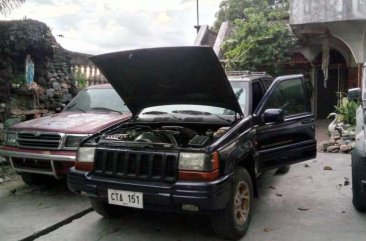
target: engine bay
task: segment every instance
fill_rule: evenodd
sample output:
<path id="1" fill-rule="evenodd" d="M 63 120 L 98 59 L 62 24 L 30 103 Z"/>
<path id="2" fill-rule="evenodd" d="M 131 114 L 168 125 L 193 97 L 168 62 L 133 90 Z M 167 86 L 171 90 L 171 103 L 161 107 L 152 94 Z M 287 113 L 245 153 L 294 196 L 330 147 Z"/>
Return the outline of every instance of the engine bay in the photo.
<path id="1" fill-rule="evenodd" d="M 149 125 L 135 125 L 133 126 L 129 126 L 123 127 L 103 135 L 99 141 L 99 144 L 117 143 L 129 143 L 140 144 L 143 146 L 150 144 L 158 144 L 174 148 L 180 147 L 203 148 L 209 145 L 226 133 L 229 127 L 222 127 L 210 126 L 205 128 L 199 127 L 192 128 L 181 126 L 158 126 L 154 127 Z"/>

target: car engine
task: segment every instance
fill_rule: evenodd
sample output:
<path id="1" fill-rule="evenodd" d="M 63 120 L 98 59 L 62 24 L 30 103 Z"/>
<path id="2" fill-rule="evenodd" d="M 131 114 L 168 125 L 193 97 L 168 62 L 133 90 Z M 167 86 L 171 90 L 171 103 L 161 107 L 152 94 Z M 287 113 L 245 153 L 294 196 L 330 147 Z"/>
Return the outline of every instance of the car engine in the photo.
<path id="1" fill-rule="evenodd" d="M 215 140 L 220 137 L 226 132 L 229 127 L 221 127 L 216 130 L 208 129 L 199 132 L 187 127 L 179 126 L 164 126 L 153 128 L 149 126 L 145 125 L 135 125 L 137 126 L 125 127 L 120 129 L 112 133 L 108 133 L 102 137 L 103 138 L 99 141 L 104 143 L 109 142 L 127 142 L 151 144 L 163 144 L 168 145 L 172 147 L 193 147 L 200 148 L 205 147 L 212 143 Z"/>

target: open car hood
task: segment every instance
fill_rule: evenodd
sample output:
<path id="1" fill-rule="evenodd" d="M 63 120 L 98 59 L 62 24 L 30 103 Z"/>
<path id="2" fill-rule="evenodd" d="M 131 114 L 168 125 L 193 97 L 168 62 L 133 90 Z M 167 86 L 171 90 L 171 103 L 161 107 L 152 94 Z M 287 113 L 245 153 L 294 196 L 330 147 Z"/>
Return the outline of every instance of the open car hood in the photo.
<path id="1" fill-rule="evenodd" d="M 124 101 L 133 114 L 139 113 L 142 109 L 154 106 L 176 104 L 192 104 L 213 106 L 225 108 L 232 110 L 242 115 L 240 106 L 223 69 L 217 57 L 211 47 L 196 46 L 194 47 L 173 47 L 142 49 L 110 53 L 94 56 L 90 58 L 100 70 Z"/>

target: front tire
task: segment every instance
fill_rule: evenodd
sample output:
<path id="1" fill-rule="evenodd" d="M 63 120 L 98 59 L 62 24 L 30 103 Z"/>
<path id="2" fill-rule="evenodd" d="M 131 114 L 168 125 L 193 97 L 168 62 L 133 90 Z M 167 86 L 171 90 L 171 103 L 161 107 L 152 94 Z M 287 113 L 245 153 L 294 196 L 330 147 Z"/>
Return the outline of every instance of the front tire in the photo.
<path id="1" fill-rule="evenodd" d="M 97 213 L 106 218 L 113 218 L 120 217 L 122 214 L 121 210 L 122 208 L 118 206 L 109 204 L 104 202 L 97 198 L 90 198 L 92 207 Z"/>
<path id="2" fill-rule="evenodd" d="M 366 181 L 366 159 L 364 158 L 359 154 L 358 153 L 355 149 L 352 153 L 352 182 L 353 200 L 353 204 L 356 209 L 363 212 L 366 212 L 366 193 L 362 192 L 361 182 L 362 180 Z"/>
<path id="3" fill-rule="evenodd" d="M 213 228 L 217 235 L 224 238 L 231 239 L 235 240 L 241 238 L 247 231 L 251 218 L 252 214 L 253 198 L 253 186 L 251 177 L 247 170 L 243 168 L 239 168 L 235 171 L 231 197 L 227 206 L 225 209 L 218 211 L 213 214 L 211 219 Z"/>

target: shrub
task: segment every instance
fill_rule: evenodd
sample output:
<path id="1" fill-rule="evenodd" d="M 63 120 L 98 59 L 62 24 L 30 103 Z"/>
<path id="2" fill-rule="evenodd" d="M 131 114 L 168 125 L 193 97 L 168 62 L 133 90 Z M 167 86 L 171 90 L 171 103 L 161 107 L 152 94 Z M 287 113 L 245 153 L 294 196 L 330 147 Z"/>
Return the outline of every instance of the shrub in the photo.
<path id="1" fill-rule="evenodd" d="M 87 87 L 88 85 L 88 80 L 87 76 L 83 73 L 79 72 L 76 72 L 74 76 L 75 85 L 76 85 L 79 91 Z"/>
<path id="2" fill-rule="evenodd" d="M 356 123 L 356 111 L 359 106 L 359 103 L 350 99 L 349 101 L 347 97 L 343 97 L 340 102 L 339 106 L 335 106 L 336 112 L 338 115 L 338 121 L 340 122 L 344 122 L 345 124 L 349 124 L 353 127 Z"/>

